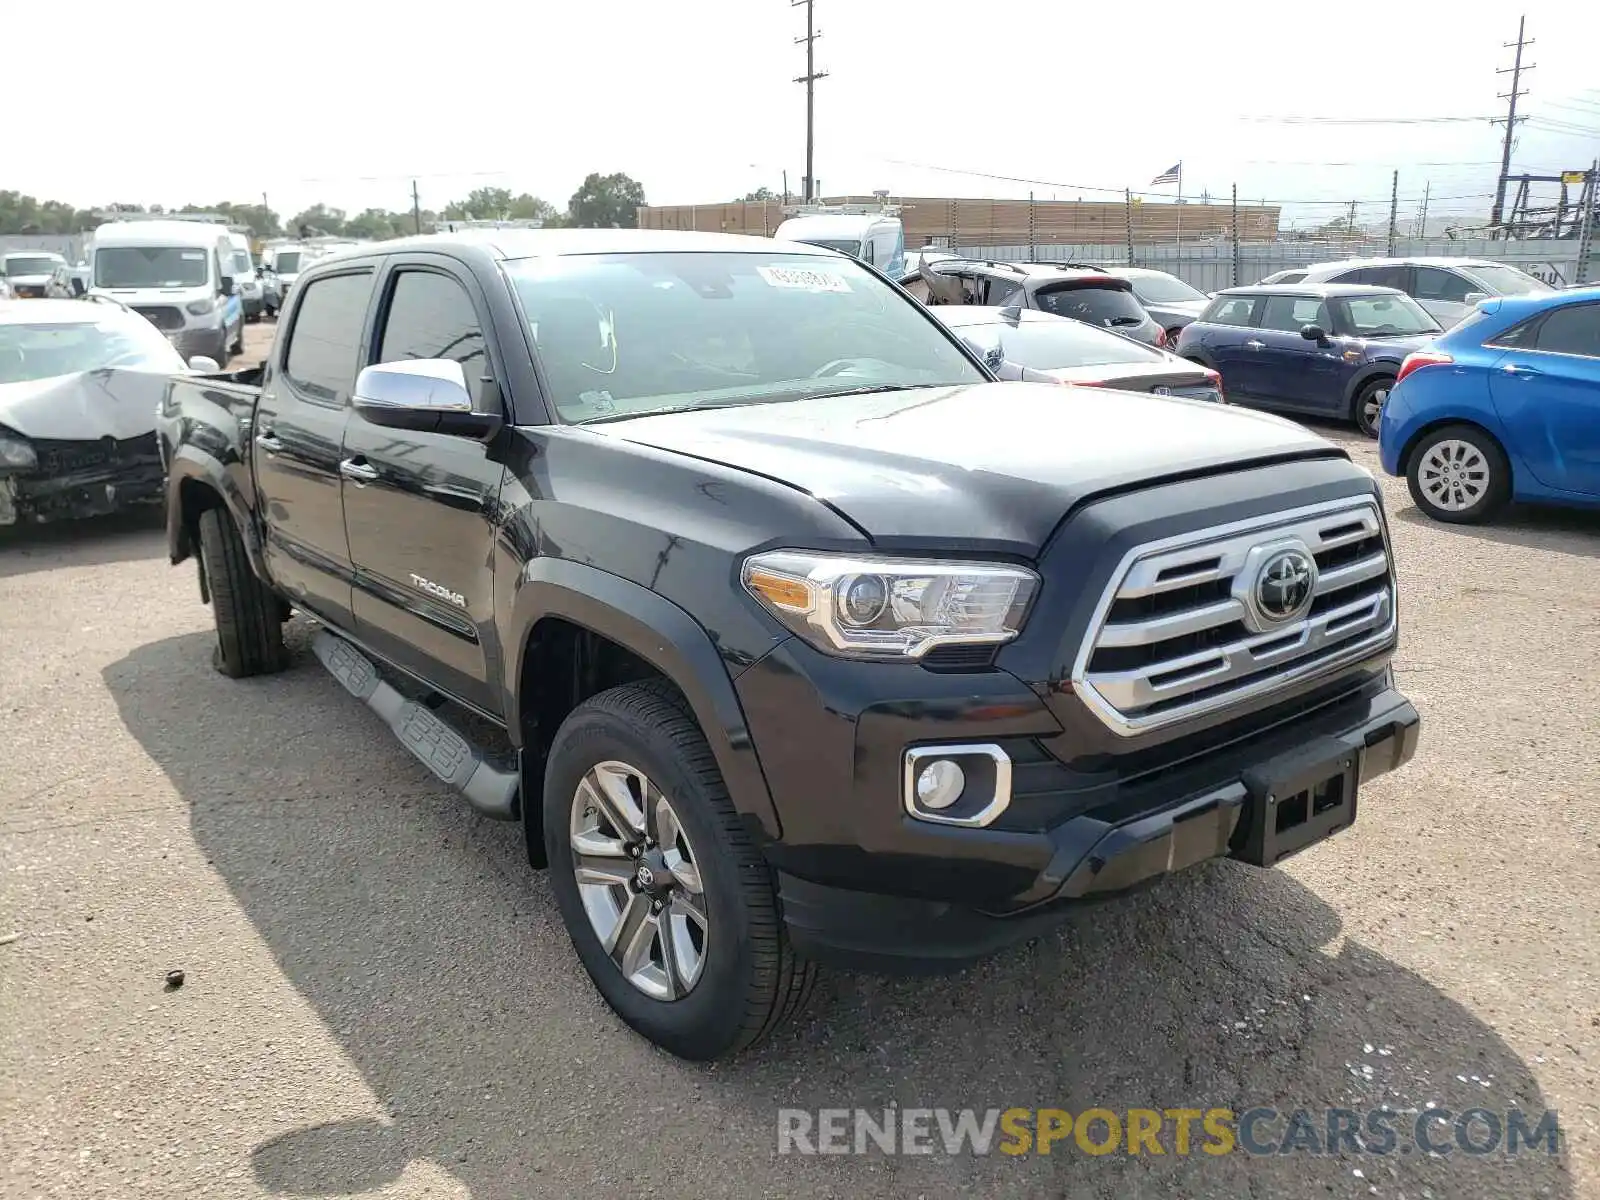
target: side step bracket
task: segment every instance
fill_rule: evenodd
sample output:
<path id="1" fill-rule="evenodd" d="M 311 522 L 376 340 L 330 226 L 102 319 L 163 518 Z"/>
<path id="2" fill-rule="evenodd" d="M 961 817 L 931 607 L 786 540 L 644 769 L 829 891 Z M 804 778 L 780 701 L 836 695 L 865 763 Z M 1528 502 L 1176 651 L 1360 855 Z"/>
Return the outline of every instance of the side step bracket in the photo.
<path id="1" fill-rule="evenodd" d="M 495 767 L 486 754 L 421 702 L 408 699 L 381 677 L 375 665 L 353 645 L 324 628 L 313 637 L 313 651 L 330 673 L 353 695 L 364 702 L 388 724 L 402 744 L 440 780 L 460 793 L 475 809 L 493 819 L 512 820 L 515 816 L 520 777 L 517 771 Z"/>

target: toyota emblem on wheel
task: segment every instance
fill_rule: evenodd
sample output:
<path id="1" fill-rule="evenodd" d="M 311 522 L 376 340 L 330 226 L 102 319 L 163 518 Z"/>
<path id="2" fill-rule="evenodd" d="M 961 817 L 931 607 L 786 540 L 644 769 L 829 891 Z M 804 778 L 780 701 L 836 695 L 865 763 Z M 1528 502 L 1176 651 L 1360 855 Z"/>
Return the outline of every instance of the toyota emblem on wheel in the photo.
<path id="1" fill-rule="evenodd" d="M 1281 623 L 1299 616 L 1311 601 L 1317 574 L 1315 560 L 1307 553 L 1297 549 L 1285 549 L 1271 556 L 1262 566 L 1255 583 L 1256 606 L 1261 615 L 1271 621 Z"/>
<path id="2" fill-rule="evenodd" d="M 635 878 L 638 886 L 641 890 L 650 890 L 654 884 L 654 874 L 650 867 L 645 865 L 640 865 L 637 869 Z"/>

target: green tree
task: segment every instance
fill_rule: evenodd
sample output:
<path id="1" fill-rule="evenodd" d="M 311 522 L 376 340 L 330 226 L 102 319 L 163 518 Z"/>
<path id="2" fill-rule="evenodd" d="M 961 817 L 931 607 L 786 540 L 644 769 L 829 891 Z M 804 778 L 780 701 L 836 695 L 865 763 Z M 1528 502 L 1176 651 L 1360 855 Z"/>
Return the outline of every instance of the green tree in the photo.
<path id="1" fill-rule="evenodd" d="M 758 201 L 762 202 L 777 199 L 776 194 L 769 188 L 762 186 L 746 194 L 742 199 L 746 202 L 754 202 Z"/>
<path id="2" fill-rule="evenodd" d="M 346 215 L 342 209 L 332 208 L 320 202 L 295 215 L 289 223 L 288 232 L 296 236 L 314 236 L 321 235 L 342 236 L 345 231 Z"/>
<path id="3" fill-rule="evenodd" d="M 567 216 L 571 226 L 594 228 L 632 228 L 637 226 L 637 208 L 646 203 L 644 189 L 640 183 L 621 173 L 606 175 L 591 172 L 569 200 Z"/>

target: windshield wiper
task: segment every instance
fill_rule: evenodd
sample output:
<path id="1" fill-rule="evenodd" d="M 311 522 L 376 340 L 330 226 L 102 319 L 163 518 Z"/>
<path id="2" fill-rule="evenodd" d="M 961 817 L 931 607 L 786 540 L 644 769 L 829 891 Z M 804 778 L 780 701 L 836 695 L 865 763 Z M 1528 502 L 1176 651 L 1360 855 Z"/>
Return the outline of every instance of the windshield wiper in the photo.
<path id="1" fill-rule="evenodd" d="M 911 390 L 923 387 L 944 386 L 950 385 L 921 384 L 880 384 L 860 386 L 846 389 L 816 393 L 808 393 L 804 398 L 809 399 L 830 398 Z"/>

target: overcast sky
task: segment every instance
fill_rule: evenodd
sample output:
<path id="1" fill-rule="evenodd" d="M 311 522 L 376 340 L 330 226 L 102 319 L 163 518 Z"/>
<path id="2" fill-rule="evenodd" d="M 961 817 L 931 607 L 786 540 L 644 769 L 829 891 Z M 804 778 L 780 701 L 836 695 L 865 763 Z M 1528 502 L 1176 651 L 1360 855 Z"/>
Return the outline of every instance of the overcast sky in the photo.
<path id="1" fill-rule="evenodd" d="M 13 72 L 32 62 L 41 80 L 63 71 L 73 84 L 43 93 L 9 89 L 0 186 L 75 203 L 199 203 L 267 197 L 286 216 L 320 200 L 347 210 L 409 208 L 412 177 L 430 208 L 484 185 L 528 191 L 562 205 L 588 171 L 624 171 L 642 182 L 652 203 L 729 200 L 759 186 L 798 188 L 804 154 L 802 9 L 781 0 L 601 0 L 597 4 L 459 0 L 443 6 L 288 0 L 241 8 L 203 0 L 164 0 L 154 7 L 117 0 L 80 0 L 69 6 L 12 3 L 3 19 Z M 1399 167 L 1403 220 L 1431 182 L 1431 213 L 1486 214 L 1498 164 L 1502 92 L 1519 12 L 1476 5 L 1086 3 L 1070 0 L 817 0 L 818 45 L 817 174 L 826 192 L 1096 198 L 1069 185 L 1150 190 L 1150 179 L 1181 158 L 1185 195 L 1223 197 L 1237 181 L 1242 199 L 1291 203 L 1288 217 L 1305 224 L 1359 198 L 1363 220 L 1386 220 L 1391 168 Z M 1600 152 L 1600 5 L 1526 0 L 1532 72 L 1513 170 L 1542 171 L 1584 166 Z M 1459 124 L 1306 124 L 1285 118 L 1430 118 L 1479 117 Z"/>

